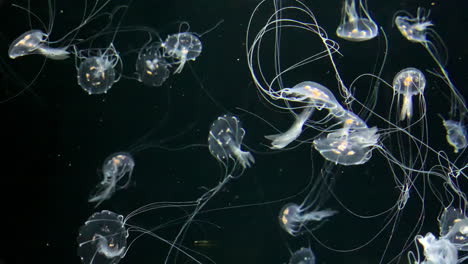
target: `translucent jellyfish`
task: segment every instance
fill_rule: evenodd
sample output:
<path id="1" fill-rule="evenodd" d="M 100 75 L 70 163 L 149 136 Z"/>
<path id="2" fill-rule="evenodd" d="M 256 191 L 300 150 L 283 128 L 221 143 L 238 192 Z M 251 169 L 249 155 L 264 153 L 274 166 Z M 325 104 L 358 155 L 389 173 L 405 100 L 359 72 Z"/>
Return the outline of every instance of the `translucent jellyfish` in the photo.
<path id="1" fill-rule="evenodd" d="M 139 52 L 138 57 L 136 63 L 136 73 L 139 81 L 149 86 L 161 86 L 166 80 L 170 74 L 169 68 L 170 64 L 163 55 L 163 49 L 160 42 L 155 42 L 145 47 Z"/>
<path id="2" fill-rule="evenodd" d="M 394 92 L 402 96 L 403 96 L 403 102 L 401 108 L 400 116 L 400 120 L 411 119 L 413 113 L 413 109 L 412 96 L 419 95 L 423 95 L 424 90 L 426 85 L 426 80 L 424 74 L 419 70 L 415 68 L 405 68 L 396 74 L 393 80 L 393 86 Z"/>
<path id="3" fill-rule="evenodd" d="M 122 61 L 120 56 L 113 45 L 112 43 L 107 49 L 92 49 L 76 51 L 75 66 L 77 70 L 77 76 L 78 84 L 89 94 L 101 94 L 105 93 L 120 79 L 121 75 L 120 73 L 122 69 Z M 119 68 L 116 70 L 117 65 Z"/>
<path id="4" fill-rule="evenodd" d="M 379 137 L 377 134 L 377 127 L 365 128 L 356 129 L 342 128 L 328 134 L 313 141 L 314 147 L 326 160 L 339 164 L 348 166 L 351 165 L 358 165 L 366 163 L 372 157 L 372 149 L 377 146 L 377 144 Z"/>
<path id="5" fill-rule="evenodd" d="M 359 42 L 360 41 L 364 41 L 372 39 L 378 35 L 378 28 L 376 23 L 372 19 L 369 14 L 367 10 L 367 3 L 363 4 L 363 0 L 359 0 L 359 10 L 365 15 L 361 17 L 356 9 L 356 0 L 344 0 L 343 5 L 342 14 L 342 18 L 341 22 L 336 31 L 337 36 L 346 40 Z"/>
<path id="6" fill-rule="evenodd" d="M 293 253 L 291 257 L 290 256 L 289 264 L 315 264 L 315 256 L 313 252 L 310 248 L 301 248 Z"/>
<path id="7" fill-rule="evenodd" d="M 332 110 L 337 108 L 341 108 L 334 95 L 329 89 L 322 85 L 318 83 L 309 81 L 299 83 L 292 88 L 284 88 L 279 91 L 279 98 L 289 101 L 298 102 L 307 102 L 310 107 L 313 107 L 319 110 L 325 109 Z"/>
<path id="8" fill-rule="evenodd" d="M 27 12 L 30 22 L 31 23 L 35 18 L 44 29 L 32 29 L 22 34 L 13 41 L 10 45 L 8 53 L 11 59 L 33 54 L 39 54 L 54 60 L 62 60 L 68 58 L 71 53 L 69 50 L 72 46 L 85 41 L 93 37 L 77 38 L 80 30 L 98 17 L 102 15 L 102 11 L 111 0 L 106 0 L 104 1 L 97 1 L 92 5 L 88 5 L 87 0 L 85 4 L 82 17 L 80 24 L 74 28 L 67 31 L 65 35 L 55 40 L 51 40 L 52 30 L 54 26 L 56 13 L 55 5 L 52 1 L 48 1 L 49 19 L 47 25 L 30 9 L 14 4 L 12 5 Z"/>
<path id="9" fill-rule="evenodd" d="M 34 54 L 39 54 L 43 55 L 48 58 L 56 60 L 60 60 L 67 59 L 71 53 L 66 50 L 69 47 L 58 48 L 54 48 L 47 46 L 48 35 L 40 30 L 31 30 L 26 32 L 21 35 L 11 43 L 9 49 L 8 53 L 10 58 L 13 59 L 24 56 Z"/>
<path id="10" fill-rule="evenodd" d="M 440 233 L 440 237 L 446 239 L 452 243 L 458 250 L 463 251 L 468 251 L 468 217 L 459 209 L 452 207 L 447 207 L 444 211 L 439 220 Z"/>
<path id="11" fill-rule="evenodd" d="M 454 149 L 454 153 L 458 153 L 459 150 L 464 149 L 468 145 L 467 136 L 468 135 L 466 129 L 462 123 L 460 122 L 455 121 L 451 120 L 443 120 L 443 126 L 445 127 L 447 135 L 446 136 L 447 141 Z"/>
<path id="12" fill-rule="evenodd" d="M 452 101 L 450 105 L 451 113 L 458 113 L 458 118 L 461 119 L 468 111 L 463 95 L 459 91 L 452 82 L 447 71 L 445 70 L 444 66 L 446 63 L 447 49 L 441 38 L 433 28 L 432 29 L 433 24 L 429 19 L 430 11 L 427 11 L 423 8 L 418 8 L 416 17 L 411 16 L 407 11 L 398 11 L 394 16 L 395 17 L 394 22 L 402 35 L 408 40 L 412 42 L 421 44 L 427 51 L 439 68 L 441 74 L 437 73 L 435 75 L 442 78 L 451 91 Z"/>
<path id="13" fill-rule="evenodd" d="M 302 131 L 304 125 L 307 121 L 313 112 L 315 108 L 309 107 L 303 110 L 299 115 L 294 114 L 295 120 L 291 127 L 287 131 L 283 133 L 272 135 L 268 135 L 264 137 L 272 141 L 271 146 L 272 149 L 281 149 L 287 146 L 293 141 L 298 138 Z"/>
<path id="14" fill-rule="evenodd" d="M 211 126 L 209 133 L 208 139 L 209 151 L 217 160 L 224 164 L 228 160 L 232 160 L 241 165 L 244 169 L 249 167 L 256 161 L 250 152 L 241 150 L 242 141 L 245 134 L 245 130 L 241 126 L 240 120 L 236 117 L 231 115 L 223 115 L 216 119 Z"/>
<path id="15" fill-rule="evenodd" d="M 164 54 L 172 59 L 174 64 L 178 65 L 178 66 L 174 73 L 180 73 L 184 66 L 187 61 L 193 61 L 201 54 L 202 48 L 202 44 L 199 38 L 192 33 L 188 32 L 182 32 L 184 33 L 179 33 L 168 36 L 162 44 L 162 46 L 165 50 Z"/>
<path id="16" fill-rule="evenodd" d="M 288 233 L 293 236 L 296 236 L 301 233 L 308 222 L 314 221 L 319 222 L 323 220 L 336 214 L 338 212 L 333 210 L 328 209 L 315 211 L 307 211 L 308 207 L 300 206 L 294 203 L 291 203 L 284 205 L 280 212 L 279 217 L 280 226 Z"/>
<path id="17" fill-rule="evenodd" d="M 104 210 L 103 211 L 94 213 L 84 224 L 79 230 L 79 234 L 77 238 L 78 246 L 77 252 L 83 264 L 117 264 L 125 255 L 127 248 L 127 239 L 129 234 L 124 225 L 124 219 L 122 215 L 118 215 L 110 211 Z"/>
<path id="18" fill-rule="evenodd" d="M 424 237 L 420 235 L 416 236 L 417 241 L 423 246 L 425 259 L 422 263 L 425 264 L 456 264 L 462 262 L 458 262 L 458 253 L 456 248 L 448 239 L 442 238 L 437 239 L 432 233 L 427 233 Z"/>
<path id="19" fill-rule="evenodd" d="M 112 154 L 106 158 L 102 166 L 102 181 L 97 185 L 95 189 L 92 193 L 88 201 L 91 202 L 97 202 L 96 207 L 100 204 L 105 200 L 110 199 L 114 192 L 117 190 L 127 188 L 131 180 L 133 171 L 135 165 L 134 161 L 132 157 L 129 153 L 123 152 L 119 152 Z M 127 179 L 122 185 L 121 181 L 126 177 Z"/>

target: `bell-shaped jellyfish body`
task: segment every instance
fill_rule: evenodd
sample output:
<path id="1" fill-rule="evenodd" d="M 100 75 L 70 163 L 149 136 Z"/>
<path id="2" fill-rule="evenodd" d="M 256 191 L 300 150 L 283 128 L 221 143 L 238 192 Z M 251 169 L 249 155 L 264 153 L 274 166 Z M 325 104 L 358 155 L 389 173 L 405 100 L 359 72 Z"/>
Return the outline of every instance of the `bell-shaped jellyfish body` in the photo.
<path id="1" fill-rule="evenodd" d="M 467 137 L 467 133 L 466 129 L 461 122 L 459 122 L 451 120 L 443 120 L 443 126 L 445 127 L 446 131 L 446 138 L 448 143 L 454 148 L 454 152 L 456 153 L 460 150 L 465 148 L 468 144 Z"/>
<path id="2" fill-rule="evenodd" d="M 216 119 L 211 126 L 209 133 L 208 139 L 209 151 L 217 160 L 224 164 L 228 160 L 233 160 L 236 164 L 239 163 L 244 169 L 249 167 L 256 161 L 250 152 L 241 150 L 242 141 L 245 134 L 245 130 L 241 126 L 240 120 L 236 117 L 231 115 L 223 115 Z"/>
<path id="3" fill-rule="evenodd" d="M 363 41 L 370 40 L 378 35 L 378 29 L 377 24 L 373 21 L 368 12 L 366 5 L 361 2 L 364 0 L 359 0 L 359 8 L 362 12 L 364 16 L 360 16 L 358 13 L 356 5 L 356 0 L 344 0 L 343 5 L 341 22 L 336 31 L 337 36 L 346 40 L 358 42 Z"/>
<path id="4" fill-rule="evenodd" d="M 270 149 L 281 149 L 285 147 L 293 141 L 299 137 L 302 132 L 303 125 L 305 124 L 313 112 L 314 108 L 310 107 L 306 107 L 299 115 L 294 114 L 295 120 L 291 127 L 287 131 L 283 133 L 272 135 L 268 135 L 264 137 L 268 139 L 272 140 Z"/>
<path id="5" fill-rule="evenodd" d="M 426 80 L 424 75 L 419 69 L 409 67 L 402 70 L 396 74 L 393 80 L 393 85 L 392 85 L 394 92 L 402 96 L 403 96 L 403 102 L 401 108 L 400 116 L 400 120 L 410 119 L 413 114 L 413 109 L 412 96 L 418 95 L 422 95 L 424 91 L 426 84 Z"/>
<path id="6" fill-rule="evenodd" d="M 351 129 L 362 129 L 367 128 L 367 124 L 360 117 L 353 113 L 349 111 L 347 111 L 343 109 L 343 110 L 339 115 L 335 113 L 334 115 L 339 121 L 343 126 L 344 128 Z"/>
<path id="7" fill-rule="evenodd" d="M 139 81 L 149 86 L 153 86 L 157 87 L 162 85 L 170 75 L 169 67 L 170 65 L 164 57 L 163 54 L 163 48 L 161 47 L 161 43 L 157 42 L 143 48 L 139 53 L 136 63 L 136 73 Z"/>
<path id="8" fill-rule="evenodd" d="M 78 84 L 89 94 L 102 94 L 107 92 L 113 85 L 116 82 L 120 79 L 120 72 L 115 69 L 119 65 L 122 69 L 122 62 L 120 56 L 112 44 L 104 50 L 99 49 L 81 50 L 76 55 L 75 66 L 77 70 L 77 76 Z"/>
<path id="9" fill-rule="evenodd" d="M 416 17 L 406 16 L 395 16 L 394 22 L 401 34 L 408 40 L 412 42 L 419 43 L 425 43 L 428 41 L 427 38 L 431 26 L 433 26 L 432 22 L 429 19 L 430 12 L 425 13 L 425 9 L 421 8 L 418 8 Z"/>
<path id="10" fill-rule="evenodd" d="M 316 260 L 315 256 L 313 252 L 310 248 L 301 248 L 293 253 L 291 257 L 290 256 L 289 264 L 315 264 Z"/>
<path id="11" fill-rule="evenodd" d="M 132 157 L 129 153 L 123 152 L 119 152 L 109 155 L 105 160 L 102 166 L 102 174 L 103 178 L 101 182 L 97 185 L 95 189 L 92 193 L 88 201 L 91 202 L 97 202 L 96 207 L 105 200 L 110 199 L 114 192 L 117 190 L 123 189 L 127 187 L 131 180 L 134 167 L 135 163 Z M 127 177 L 126 182 L 119 184 L 125 177 Z"/>
<path id="12" fill-rule="evenodd" d="M 79 230 L 79 234 L 77 238 L 78 246 L 77 252 L 82 261 L 83 264 L 116 264 L 126 255 L 128 232 L 125 228 L 124 219 L 123 215 L 118 215 L 110 211 L 104 210 L 103 211 L 94 213 L 84 224 Z"/>
<path id="13" fill-rule="evenodd" d="M 458 259 L 458 252 L 456 248 L 448 239 L 442 238 L 437 239 L 432 233 L 427 233 L 424 237 L 420 235 L 416 236 L 417 241 L 423 246 L 425 259 L 422 263 L 425 264 L 454 264 L 461 263 Z"/>
<path id="14" fill-rule="evenodd" d="M 300 102 L 307 102 L 309 106 L 317 108 L 319 110 L 324 109 L 332 110 L 337 108 L 341 108 L 332 92 L 324 86 L 318 83 L 309 81 L 299 83 L 292 88 L 284 88 L 279 91 L 279 98 L 289 101 Z"/>
<path id="15" fill-rule="evenodd" d="M 357 165 L 366 163 L 372 157 L 372 150 L 377 144 L 379 137 L 376 133 L 377 129 L 376 127 L 370 128 L 350 129 L 345 127 L 337 130 L 315 140 L 313 142 L 315 149 L 327 160 L 339 164 L 348 166 L 349 165 Z"/>
<path id="16" fill-rule="evenodd" d="M 34 54 L 40 54 L 50 59 L 58 60 L 62 60 L 68 58 L 70 54 L 67 50 L 66 52 L 67 47 L 63 48 L 53 48 L 48 46 L 47 43 L 48 35 L 40 30 L 31 30 L 24 33 L 14 40 L 10 45 L 8 52 L 10 58 L 13 59 L 24 56 Z"/>
<path id="17" fill-rule="evenodd" d="M 184 33 L 179 33 L 168 36 L 162 45 L 165 51 L 165 56 L 169 56 L 173 61 L 173 63 L 179 65 L 173 73 L 180 73 L 182 70 L 186 62 L 190 60 L 194 61 L 201 53 L 202 49 L 202 44 L 199 38 L 193 34 L 188 32 L 182 32 Z"/>
<path id="18" fill-rule="evenodd" d="M 444 211 L 439 220 L 440 233 L 440 237 L 449 240 L 458 250 L 463 251 L 468 251 L 468 217 L 463 214 L 462 210 L 453 208 L 454 207 L 447 207 Z"/>
<path id="19" fill-rule="evenodd" d="M 310 221 L 319 222 L 338 213 L 339 212 L 330 209 L 311 211 L 306 210 L 309 208 L 300 206 L 294 203 L 289 203 L 283 206 L 279 214 L 279 222 L 281 227 L 288 233 L 293 236 L 296 236 L 303 233 L 304 229 L 308 230 L 306 226 Z"/>

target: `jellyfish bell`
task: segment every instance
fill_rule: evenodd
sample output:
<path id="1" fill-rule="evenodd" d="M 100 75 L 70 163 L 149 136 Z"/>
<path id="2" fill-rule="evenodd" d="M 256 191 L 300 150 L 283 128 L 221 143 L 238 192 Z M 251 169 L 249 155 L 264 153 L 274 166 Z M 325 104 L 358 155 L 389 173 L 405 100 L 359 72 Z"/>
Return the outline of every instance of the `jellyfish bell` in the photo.
<path id="1" fill-rule="evenodd" d="M 340 24 L 337 28 L 336 32 L 337 36 L 345 40 L 358 42 L 365 41 L 375 38 L 378 34 L 378 29 L 377 24 L 373 21 L 368 12 L 366 5 L 361 2 L 364 0 L 359 0 L 359 11 L 363 12 L 364 16 L 360 16 L 356 8 L 356 0 L 344 0 L 343 4 L 342 19 Z"/>
<path id="2" fill-rule="evenodd" d="M 202 50 L 202 43 L 200 39 L 193 33 L 187 32 L 181 32 L 183 33 L 178 33 L 167 36 L 166 40 L 161 44 L 164 50 L 164 54 L 171 59 L 173 64 L 178 65 L 174 73 L 179 73 L 183 70 L 184 66 L 187 61 L 194 61 L 201 54 Z"/>
<path id="3" fill-rule="evenodd" d="M 113 84 L 120 80 L 123 65 L 120 55 L 112 43 L 106 49 L 99 49 L 95 48 L 82 50 L 77 51 L 75 47 L 75 66 L 77 70 L 77 80 L 80 87 L 90 95 L 95 94 L 105 94 L 113 85 Z"/>
<path id="4" fill-rule="evenodd" d="M 32 54 L 39 54 L 43 55 L 47 58 L 57 60 L 67 59 L 71 53 L 66 50 L 69 47 L 60 48 L 56 48 L 48 47 L 47 44 L 48 35 L 40 30 L 31 30 L 26 32 L 21 35 L 11 43 L 8 52 L 10 58 L 13 59 L 24 56 Z"/>
<path id="5" fill-rule="evenodd" d="M 413 108 L 412 97 L 416 95 L 422 96 L 426 85 L 426 79 L 423 73 L 419 70 L 415 68 L 409 67 L 411 68 L 406 68 L 397 73 L 394 78 L 392 87 L 395 93 L 403 96 L 403 102 L 401 108 L 400 116 L 400 120 L 410 119 L 413 114 Z"/>
<path id="6" fill-rule="evenodd" d="M 338 212 L 333 210 L 328 209 L 322 210 L 317 210 L 307 211 L 308 208 L 294 203 L 289 203 L 284 205 L 279 214 L 279 222 L 281 227 L 288 233 L 293 236 L 296 236 L 304 232 L 304 229 L 307 229 L 306 226 L 309 222 L 319 222 L 323 220 L 336 214 Z"/>
<path id="7" fill-rule="evenodd" d="M 432 32 L 430 27 L 434 25 L 432 23 L 429 19 L 430 11 L 426 12 L 424 8 L 418 8 L 417 15 L 415 18 L 405 12 L 404 11 L 405 15 L 397 15 L 398 13 L 394 16 L 394 22 L 401 34 L 408 40 L 412 42 L 419 43 L 426 43 L 428 40 L 427 35 Z"/>
<path id="8" fill-rule="evenodd" d="M 127 188 L 132 179 L 132 175 L 135 165 L 134 159 L 130 153 L 126 152 L 118 152 L 110 155 L 104 160 L 102 167 L 102 179 L 90 196 L 87 202 L 96 203 L 96 207 L 100 205 L 104 200 L 110 199 L 115 191 Z M 124 180 L 126 177 L 126 181 Z"/>
<path id="9" fill-rule="evenodd" d="M 443 123 L 444 128 L 445 126 L 446 132 L 446 139 L 450 146 L 451 145 L 454 149 L 454 153 L 458 153 L 461 150 L 467 147 L 468 143 L 467 139 L 468 135 L 465 126 L 460 122 L 459 122 L 452 120 L 448 120 L 442 119 Z"/>
<path id="10" fill-rule="evenodd" d="M 452 243 L 459 251 L 468 251 L 468 218 L 461 209 L 457 209 L 451 206 L 446 208 L 445 208 L 440 218 L 439 219 L 440 237 L 446 239 Z"/>
<path id="11" fill-rule="evenodd" d="M 163 52 L 164 52 L 160 42 L 156 41 L 142 48 L 138 55 L 136 63 L 136 68 L 137 80 L 145 84 L 145 85 L 157 87 L 162 85 L 166 81 L 170 74 L 170 70 L 169 69 L 171 65 L 164 56 Z"/>

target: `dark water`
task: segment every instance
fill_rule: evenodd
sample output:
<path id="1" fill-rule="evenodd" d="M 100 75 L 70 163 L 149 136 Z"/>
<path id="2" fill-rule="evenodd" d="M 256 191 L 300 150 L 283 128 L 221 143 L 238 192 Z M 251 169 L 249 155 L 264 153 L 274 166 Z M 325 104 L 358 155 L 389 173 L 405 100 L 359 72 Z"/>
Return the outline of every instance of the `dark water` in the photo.
<path id="1" fill-rule="evenodd" d="M 278 225 L 278 212 L 286 202 L 301 203 L 310 188 L 308 184 L 324 165 L 323 158 L 307 143 L 289 151 L 271 152 L 264 136 L 276 131 L 255 114 L 284 131 L 292 122 L 291 115 L 274 109 L 261 97 L 252 81 L 246 62 L 246 34 L 249 18 L 258 2 L 253 0 L 198 1 L 148 1 L 134 0 L 121 22 L 123 26 L 143 26 L 154 29 L 162 38 L 178 31 L 181 21 L 190 23 L 190 31 L 202 33 L 223 20 L 217 28 L 202 36 L 203 51 L 196 61 L 188 63 L 182 73 L 170 77 L 162 87 L 147 87 L 134 80 L 124 77 L 105 95 L 88 95 L 77 85 L 74 59 L 45 62 L 39 55 L 9 60 L 7 53 L 9 43 L 29 28 L 27 12 L 11 6 L 11 1 L 1 1 L 1 99 L 10 98 L 29 85 L 22 94 L 0 105 L 3 120 L 0 132 L 3 148 L 0 199 L 1 206 L 0 263 L 80 263 L 76 254 L 78 229 L 94 211 L 106 209 L 124 215 L 141 206 L 155 201 L 192 201 L 217 184 L 224 173 L 205 146 L 186 147 L 193 144 L 207 144 L 208 128 L 219 115 L 230 112 L 239 117 L 246 132 L 244 144 L 252 150 L 257 162 L 240 177 L 230 182 L 210 201 L 186 234 L 183 245 L 207 256 L 217 263 L 286 263 L 294 250 L 310 246 L 316 254 L 317 263 L 377 263 L 388 247 L 382 262 L 406 262 L 407 245 L 415 249 L 410 242 L 416 234 L 438 233 L 436 218 L 443 206 L 429 190 L 429 176 L 421 175 L 411 197 L 425 193 L 424 204 L 417 198 L 411 199 L 397 220 L 383 217 L 368 220 L 353 217 L 332 196 L 324 206 L 341 212 L 316 230 L 296 238 L 290 236 Z M 389 40 L 387 62 L 381 78 L 389 82 L 398 71 L 405 67 L 432 69 L 436 66 L 422 46 L 407 42 L 392 24 L 392 15 L 403 8 L 414 14 L 418 6 L 430 7 L 435 29 L 444 40 L 449 52 L 447 68 L 456 86 L 466 95 L 468 49 L 466 32 L 468 28 L 467 3 L 463 1 L 369 1 L 369 9 L 376 22 L 385 29 Z M 371 161 L 361 166 L 333 168 L 334 194 L 347 208 L 363 215 L 380 212 L 392 206 L 399 196 L 392 174 L 402 175 L 402 170 L 391 171 L 385 159 L 375 151 Z M 329 36 L 340 44 L 343 57 L 337 59 L 343 79 L 348 84 L 361 73 L 373 72 L 376 61 L 380 65 L 385 44 L 382 37 L 364 43 L 350 43 L 336 38 L 334 32 L 340 20 L 340 1 L 306 1 Z M 172 149 L 149 148 L 134 154 L 136 165 L 131 186 L 116 193 L 96 209 L 87 200 L 90 192 L 99 181 L 98 172 L 105 158 L 114 152 L 127 150 L 136 146 L 165 146 Z M 453 158 L 437 113 L 447 113 L 449 104 L 447 88 L 441 80 L 427 73 L 426 95 L 430 144 L 437 150 L 444 150 Z M 162 263 L 169 247 L 155 238 L 143 237 L 135 242 L 121 263 Z M 121 31 L 114 38 L 115 47 L 121 52 L 125 76 L 132 76 L 137 51 L 148 39 L 144 31 Z M 301 67 L 284 82 L 289 86 L 308 79 L 324 84 L 338 96 L 335 79 L 327 59 Z M 58 1 L 54 27 L 57 38 L 75 26 L 81 18 L 83 6 L 81 1 Z M 175 209 L 153 210 L 132 220 L 132 224 L 151 229 L 184 215 L 183 211 Z M 321 43 L 301 38 L 299 33 L 282 43 L 284 60 L 322 48 Z M 384 113 L 390 104 L 392 92 L 382 85 L 376 112 Z M 30 9 L 47 23 L 47 1 L 32 2 Z M 155 230 L 158 235 L 171 239 L 182 225 L 178 224 Z M 82 34 L 94 34 L 102 25 L 99 19 L 83 29 Z M 271 4 L 256 15 L 262 23 L 273 11 Z M 393 144 L 391 151 L 407 153 L 414 150 Z M 309 130 L 300 139 L 309 140 L 317 136 L 317 131 Z M 108 46 L 112 33 L 93 44 Z M 357 250 L 349 250 L 365 244 L 384 228 L 383 232 L 370 243 Z M 427 159 L 427 170 L 438 161 L 432 156 Z M 180 256 L 169 261 L 184 264 L 187 258 Z M 440 180 L 434 179 L 434 189 L 443 191 Z M 109 11 L 123 2 L 110 3 L 105 11 Z M 380 126 L 379 121 L 370 119 L 369 126 Z M 360 82 L 366 90 L 369 84 L 367 79 Z M 336 252 L 328 248 L 343 249 L 352 252 Z M 191 253 L 205 264 L 210 261 Z M 254 31 L 264 24 L 254 22 Z M 271 37 L 264 44 L 271 49 Z M 402 259 L 393 258 L 404 251 Z M 118 21 L 122 14 L 120 10 L 115 16 Z M 466 161 L 466 154 L 461 154 L 461 161 Z M 26 6 L 26 1 L 18 1 L 19 5 Z M 40 27 L 36 19 L 32 26 Z M 109 31 L 119 22 L 115 20 Z M 265 72 L 269 77 L 275 72 Z M 269 65 L 264 71 L 273 70 Z"/>

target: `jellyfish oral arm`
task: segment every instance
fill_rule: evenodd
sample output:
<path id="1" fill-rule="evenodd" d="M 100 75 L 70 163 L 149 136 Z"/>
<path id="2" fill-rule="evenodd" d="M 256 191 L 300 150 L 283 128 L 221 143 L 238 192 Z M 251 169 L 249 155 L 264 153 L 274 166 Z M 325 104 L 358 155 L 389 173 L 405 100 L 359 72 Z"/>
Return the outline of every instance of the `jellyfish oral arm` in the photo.
<path id="1" fill-rule="evenodd" d="M 308 120 L 310 116 L 313 112 L 314 108 L 308 107 L 298 116 L 293 124 L 286 132 L 278 134 L 264 136 L 268 139 L 272 141 L 270 149 L 281 149 L 285 147 L 300 136 L 304 123 Z"/>
<path id="2" fill-rule="evenodd" d="M 332 216 L 338 213 L 338 211 L 326 209 L 325 210 L 317 211 L 313 211 L 302 216 L 304 221 L 321 221 L 325 218 L 331 217 Z"/>
<path id="3" fill-rule="evenodd" d="M 63 60 L 69 58 L 70 52 L 68 52 L 66 47 L 64 48 L 53 48 L 45 46 L 42 46 L 38 48 L 38 52 L 46 57 L 50 59 L 57 60 Z"/>

